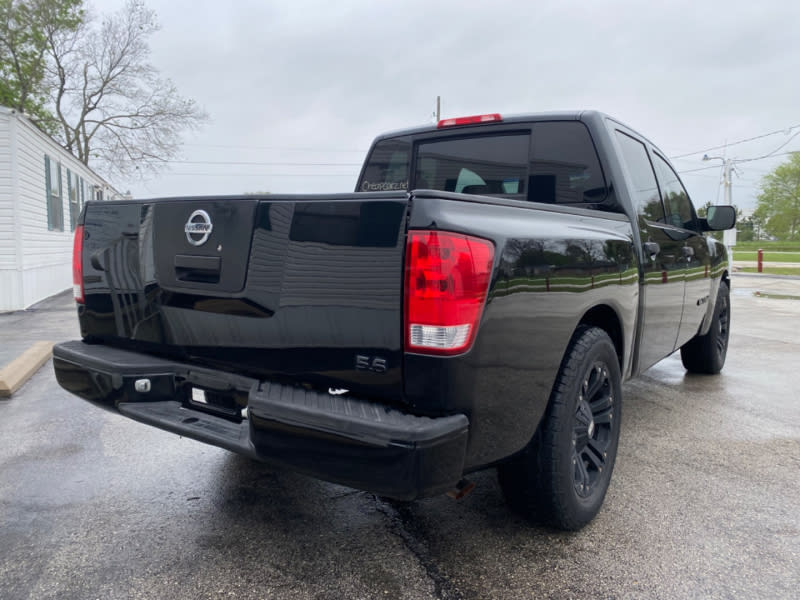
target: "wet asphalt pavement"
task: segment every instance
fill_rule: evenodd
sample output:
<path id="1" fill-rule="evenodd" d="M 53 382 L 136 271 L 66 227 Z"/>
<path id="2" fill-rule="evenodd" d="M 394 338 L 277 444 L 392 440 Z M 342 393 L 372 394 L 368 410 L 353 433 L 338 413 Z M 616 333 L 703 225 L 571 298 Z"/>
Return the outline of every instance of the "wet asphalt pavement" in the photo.
<path id="1" fill-rule="evenodd" d="M 1 599 L 219 598 L 797 598 L 800 590 L 800 394 L 795 377 L 800 366 L 800 280 L 733 276 L 731 347 L 721 377 L 687 376 L 676 354 L 626 385 L 620 450 L 609 494 L 600 516 L 580 533 L 562 533 L 524 522 L 505 507 L 493 471 L 476 474 L 477 490 L 458 503 L 444 496 L 405 504 L 266 467 L 227 452 L 151 428 L 95 408 L 61 390 L 48 363 L 12 399 L 0 402 L 0 595 Z M 0 345 L 9 348 L 22 339 L 64 339 L 78 337 L 71 299 L 62 296 L 27 313 L 0 315 Z"/>

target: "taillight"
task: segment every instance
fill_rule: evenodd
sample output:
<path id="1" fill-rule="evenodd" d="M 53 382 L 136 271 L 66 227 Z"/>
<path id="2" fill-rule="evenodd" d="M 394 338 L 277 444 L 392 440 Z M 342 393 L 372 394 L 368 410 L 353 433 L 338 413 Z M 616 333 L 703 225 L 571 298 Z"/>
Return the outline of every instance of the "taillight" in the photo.
<path id="1" fill-rule="evenodd" d="M 492 272 L 494 245 L 488 240 L 450 232 L 409 231 L 406 254 L 404 335 L 406 351 L 435 354 L 458 354 L 469 350 L 474 340 L 485 302 Z"/>
<path id="2" fill-rule="evenodd" d="M 75 229 L 74 234 L 72 266 L 73 264 L 73 289 L 75 301 L 84 304 L 83 268 L 82 270 L 82 252 L 84 233 L 84 225 L 78 225 Z"/>
<path id="3" fill-rule="evenodd" d="M 475 115 L 471 116 L 443 119 L 437 122 L 437 128 L 442 128 L 462 125 L 477 124 L 491 122 L 498 122 L 503 120 L 499 113 L 490 113 L 492 114 Z"/>

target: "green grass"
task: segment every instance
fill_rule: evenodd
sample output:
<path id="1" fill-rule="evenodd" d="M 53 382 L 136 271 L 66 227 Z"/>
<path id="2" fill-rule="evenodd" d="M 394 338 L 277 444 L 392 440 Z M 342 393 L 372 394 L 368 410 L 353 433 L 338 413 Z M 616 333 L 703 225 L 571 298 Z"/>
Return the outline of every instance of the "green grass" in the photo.
<path id="1" fill-rule="evenodd" d="M 800 276 L 800 267 L 790 268 L 792 267 L 764 267 L 762 274 L 769 275 L 791 275 Z M 737 270 L 737 272 L 748 273 L 756 273 L 758 272 L 756 267 L 744 267 Z"/>
<path id="2" fill-rule="evenodd" d="M 766 252 L 770 251 L 791 252 L 800 252 L 800 241 L 757 241 L 747 242 L 737 241 L 733 252 L 742 251 L 757 251 L 758 249 L 762 249 Z"/>
<path id="3" fill-rule="evenodd" d="M 800 252 L 781 251 L 777 251 L 770 249 L 764 249 L 763 258 L 764 261 L 793 263 L 800 263 Z M 739 250 L 738 247 L 733 250 L 733 260 L 746 261 L 757 261 L 757 251 L 747 251 Z"/>

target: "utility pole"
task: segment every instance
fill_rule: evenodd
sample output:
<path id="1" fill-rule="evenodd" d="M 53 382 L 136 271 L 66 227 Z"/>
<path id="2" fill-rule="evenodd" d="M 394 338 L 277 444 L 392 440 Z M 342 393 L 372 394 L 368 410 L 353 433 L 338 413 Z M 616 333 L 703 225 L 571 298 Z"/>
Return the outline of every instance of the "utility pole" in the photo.
<path id="1" fill-rule="evenodd" d="M 704 155 L 702 159 L 704 161 L 717 159 L 722 161 L 723 165 L 723 180 L 724 204 L 732 206 L 732 173 L 734 166 L 734 160 L 729 158 Z M 730 254 L 731 248 L 736 245 L 737 235 L 737 231 L 735 227 L 731 229 L 723 231 L 723 242 Z"/>
<path id="2" fill-rule="evenodd" d="M 437 124 L 441 117 L 441 100 L 440 96 L 437 95 L 436 102 L 436 118 Z"/>

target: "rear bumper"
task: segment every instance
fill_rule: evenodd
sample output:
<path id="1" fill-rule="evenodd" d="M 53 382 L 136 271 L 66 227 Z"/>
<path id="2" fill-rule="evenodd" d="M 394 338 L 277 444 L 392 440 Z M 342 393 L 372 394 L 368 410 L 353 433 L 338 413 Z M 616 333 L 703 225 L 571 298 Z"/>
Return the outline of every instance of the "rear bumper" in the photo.
<path id="1" fill-rule="evenodd" d="M 468 419 L 462 414 L 438 418 L 414 416 L 377 403 L 272 383 L 111 347 L 72 341 L 56 345 L 52 353 L 57 380 L 63 388 L 103 408 L 114 410 L 134 420 L 319 478 L 403 500 L 438 494 L 452 488 L 462 476 L 467 441 Z M 149 392 L 136 391 L 135 381 L 149 379 Z M 192 390 L 204 390 L 205 404 L 192 399 Z"/>

